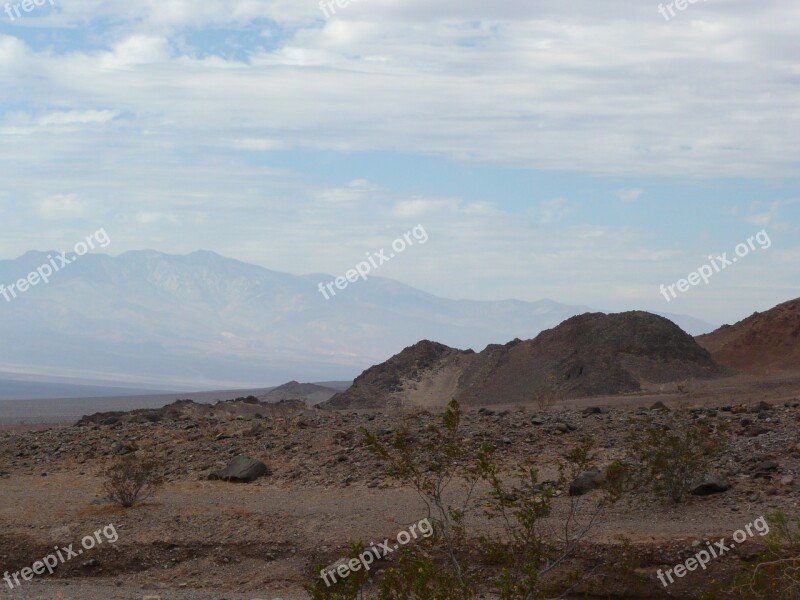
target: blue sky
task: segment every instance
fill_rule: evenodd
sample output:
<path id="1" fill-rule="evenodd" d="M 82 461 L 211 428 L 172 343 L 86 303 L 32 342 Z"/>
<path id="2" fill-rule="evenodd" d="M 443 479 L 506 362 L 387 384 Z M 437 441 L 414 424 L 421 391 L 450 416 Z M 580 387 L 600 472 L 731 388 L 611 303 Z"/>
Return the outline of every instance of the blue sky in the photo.
<path id="1" fill-rule="evenodd" d="M 429 244 L 385 266 L 381 274 L 448 298 L 553 300 L 611 310 L 638 308 L 691 314 L 719 325 L 800 295 L 800 224 L 798 30 L 800 10 L 796 3 L 729 0 L 693 4 L 667 22 L 658 12 L 658 3 L 584 0 L 560 2 L 449 0 L 359 0 L 327 18 L 314 0 L 128 0 L 56 0 L 14 19 L 0 12 L 0 223 L 0 257 L 12 258 L 32 249 L 67 248 L 101 226 L 112 236 L 111 254 L 147 247 L 180 254 L 203 248 L 280 271 L 340 273 L 419 223 L 430 233 Z M 764 229 L 773 243 L 668 304 L 658 291 Z"/>

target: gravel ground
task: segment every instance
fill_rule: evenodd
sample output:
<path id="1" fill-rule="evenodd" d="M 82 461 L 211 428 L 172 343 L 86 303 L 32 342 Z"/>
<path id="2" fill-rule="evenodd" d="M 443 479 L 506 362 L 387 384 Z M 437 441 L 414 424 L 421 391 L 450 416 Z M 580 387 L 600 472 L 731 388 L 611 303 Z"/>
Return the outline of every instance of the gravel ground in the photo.
<path id="1" fill-rule="evenodd" d="M 96 583 L 92 584 L 63 582 L 64 583 L 38 582 L 33 581 L 22 588 L 10 592 L 6 586 L 0 592 L 0 599 L 9 600 L 62 600 L 58 594 L 62 595 L 64 600 L 141 600 L 146 597 L 151 596 L 164 600 L 306 600 L 308 596 L 301 592 L 284 592 L 274 593 L 266 590 L 258 594 L 243 594 L 181 590 L 158 590 L 160 589 L 118 586 L 113 583 Z"/>
<path id="2" fill-rule="evenodd" d="M 351 539 L 382 541 L 427 515 L 416 494 L 385 479 L 382 466 L 358 443 L 360 426 L 376 431 L 385 440 L 404 423 L 423 428 L 440 417 L 426 410 L 415 414 L 339 413 L 282 408 L 273 413 L 258 405 L 224 404 L 212 412 L 187 405 L 154 422 L 145 417 L 37 430 L 0 431 L 0 571 L 17 571 L 51 552 L 55 543 L 63 547 L 112 522 L 120 535 L 116 545 L 106 544 L 60 567 L 55 580 L 38 579 L 19 590 L 9 591 L 0 580 L 0 598 L 53 599 L 59 591 L 66 600 L 142 599 L 148 594 L 166 599 L 299 600 L 313 568 L 341 558 Z M 759 412 L 754 404 L 742 406 L 727 393 L 696 406 L 695 415 L 729 427 L 733 443 L 716 465 L 734 484 L 729 491 L 675 505 L 660 503 L 639 494 L 632 505 L 618 505 L 603 516 L 590 541 L 608 545 L 621 533 L 636 544 L 645 560 L 649 580 L 657 567 L 674 565 L 699 542 L 724 537 L 772 510 L 800 516 L 800 402 L 772 400 L 772 406 Z M 498 462 L 510 468 L 531 457 L 539 467 L 542 480 L 554 478 L 556 462 L 587 433 L 597 439 L 598 465 L 618 457 L 631 417 L 647 415 L 669 424 L 672 413 L 643 407 L 639 398 L 638 407 L 612 407 L 590 412 L 580 408 L 467 410 L 463 422 L 464 437 L 475 447 L 487 440 L 498 446 Z M 100 473 L 116 456 L 141 452 L 156 453 L 168 463 L 168 483 L 156 497 L 133 510 L 124 510 L 104 502 Z M 241 453 L 265 460 L 274 474 L 246 486 L 206 480 L 209 472 Z M 676 598 L 692 598 L 701 577 L 718 577 L 737 565 L 733 556 L 705 572 L 670 589 Z M 600 545 L 590 550 L 601 557 L 606 550 Z"/>

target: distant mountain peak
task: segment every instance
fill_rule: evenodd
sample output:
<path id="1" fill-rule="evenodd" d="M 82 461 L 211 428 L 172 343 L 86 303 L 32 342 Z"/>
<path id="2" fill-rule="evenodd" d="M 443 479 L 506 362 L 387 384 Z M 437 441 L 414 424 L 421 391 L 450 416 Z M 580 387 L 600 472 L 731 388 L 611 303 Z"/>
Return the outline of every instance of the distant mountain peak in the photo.
<path id="1" fill-rule="evenodd" d="M 290 380 L 350 380 L 369 365 L 381 363 L 401 349 L 425 340 L 414 351 L 421 355 L 437 357 L 443 347 L 480 349 L 515 338 L 529 338 L 588 308 L 552 302 L 448 300 L 381 276 L 358 282 L 327 301 L 318 291 L 319 278 L 288 274 L 229 258 L 210 250 L 199 250 L 186 255 L 162 253 L 151 248 L 110 256 L 101 252 L 91 253 L 57 274 L 47 285 L 38 285 L 10 303 L 0 302 L 0 327 L 9 343 L 0 346 L 0 364 L 32 372 L 51 371 L 86 379 L 119 377 L 134 387 L 139 382 L 164 388 L 189 389 L 261 388 Z M 29 253 L 19 259 L 0 261 L 0 283 L 15 282 L 43 263 L 48 253 Z"/>

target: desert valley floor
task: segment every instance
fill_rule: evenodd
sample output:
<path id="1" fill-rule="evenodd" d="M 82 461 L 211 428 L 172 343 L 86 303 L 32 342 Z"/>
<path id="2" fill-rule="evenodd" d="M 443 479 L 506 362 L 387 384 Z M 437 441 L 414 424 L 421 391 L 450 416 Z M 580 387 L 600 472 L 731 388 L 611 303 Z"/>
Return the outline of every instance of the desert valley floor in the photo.
<path id="1" fill-rule="evenodd" d="M 103 526 L 113 523 L 120 537 L 115 545 L 103 544 L 59 568 L 55 577 L 40 577 L 13 591 L 0 585 L 1 598 L 88 600 L 142 598 L 149 595 L 168 599 L 306 599 L 301 585 L 311 580 L 314 566 L 333 563 L 346 552 L 350 539 L 384 540 L 426 515 L 415 493 L 386 478 L 382 466 L 359 440 L 361 426 L 385 437 L 404 424 L 425 425 L 439 420 L 437 411 L 323 411 L 288 402 L 270 406 L 245 402 L 226 402 L 213 407 L 182 403 L 164 410 L 156 423 L 141 418 L 99 419 L 61 426 L 4 428 L 0 434 L 0 566 L 13 572 Z M 677 564 L 700 542 L 722 538 L 764 514 L 779 510 L 791 515 L 800 515 L 800 377 L 779 377 L 757 380 L 739 376 L 697 384 L 688 394 L 669 389 L 612 397 L 573 400 L 557 406 L 496 406 L 464 409 L 463 434 L 473 444 L 488 441 L 497 447 L 500 464 L 510 467 L 529 457 L 540 467 L 543 479 L 554 478 L 556 461 L 586 434 L 597 439 L 597 463 L 605 463 L 619 457 L 629 418 L 649 415 L 668 420 L 672 410 L 691 410 L 709 420 L 727 423 L 734 442 L 717 467 L 731 479 L 731 490 L 673 505 L 637 493 L 605 511 L 579 562 L 613 552 L 622 534 L 632 542 L 642 580 L 635 583 L 605 575 L 606 598 L 693 598 L 713 580 L 722 580 L 758 549 L 758 538 L 710 565 L 706 573 L 691 573 L 664 591 L 655 576 L 655 569 Z M 112 457 L 141 450 L 161 455 L 167 463 L 167 485 L 144 505 L 126 510 L 104 502 L 99 474 Z M 273 474 L 248 485 L 206 480 L 209 473 L 237 455 L 253 456 L 269 465 Z M 669 410 L 651 408 L 660 400 Z"/>

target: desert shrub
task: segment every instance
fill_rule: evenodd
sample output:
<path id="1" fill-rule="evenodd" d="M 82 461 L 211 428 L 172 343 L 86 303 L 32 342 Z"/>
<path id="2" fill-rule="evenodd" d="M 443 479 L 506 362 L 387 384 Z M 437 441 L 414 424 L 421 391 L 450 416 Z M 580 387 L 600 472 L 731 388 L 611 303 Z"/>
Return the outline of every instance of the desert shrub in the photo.
<path id="1" fill-rule="evenodd" d="M 366 597 L 363 591 L 370 581 L 370 572 L 366 570 L 351 571 L 349 576 L 344 578 L 336 577 L 334 582 L 326 582 L 320 577 L 316 577 L 313 583 L 304 587 L 312 600 L 355 600 Z M 365 545 L 360 542 L 352 542 L 347 559 L 356 559 L 365 550 Z M 320 573 L 329 567 L 322 567 L 318 565 L 316 571 Z"/>
<path id="2" fill-rule="evenodd" d="M 392 558 L 391 564 L 382 570 L 375 586 L 348 584 L 347 595 L 336 596 L 334 590 L 317 584 L 309 587 L 319 592 L 313 600 L 347 600 L 364 597 L 386 600 L 472 600 L 483 590 L 490 590 L 502 600 L 530 600 L 547 597 L 554 591 L 545 584 L 544 577 L 574 555 L 606 503 L 616 499 L 614 469 L 609 470 L 608 488 L 593 497 L 567 497 L 556 512 L 553 503 L 557 489 L 566 489 L 573 478 L 588 468 L 593 458 L 591 440 L 585 440 L 560 463 L 558 482 L 540 482 L 536 467 L 522 464 L 513 478 L 502 471 L 494 459 L 494 448 L 485 442 L 475 449 L 464 438 L 459 428 L 461 417 L 459 405 L 452 400 L 443 416 L 441 424 L 414 431 L 404 428 L 396 431 L 390 443 L 383 443 L 375 433 L 362 430 L 365 443 L 385 465 L 388 476 L 415 490 L 425 506 L 433 529 L 432 536 L 400 549 Z M 566 590 L 579 580 L 573 577 L 569 583 L 550 582 L 550 586 Z M 472 532 L 476 524 L 482 524 L 482 535 Z"/>
<path id="3" fill-rule="evenodd" d="M 554 387 L 545 387 L 539 389 L 534 392 L 531 399 L 534 404 L 539 410 L 540 412 L 547 413 L 554 407 L 558 399 L 558 395 Z"/>
<path id="4" fill-rule="evenodd" d="M 708 474 L 712 464 L 720 456 L 727 446 L 727 435 L 724 429 L 713 426 L 703 419 L 696 419 L 689 411 L 673 411 L 668 418 L 670 423 L 658 422 L 655 418 L 631 419 L 626 443 L 627 457 L 625 462 L 630 485 L 640 488 L 648 489 L 677 503 L 682 501 L 698 478 Z"/>
<path id="5" fill-rule="evenodd" d="M 756 560 L 749 564 L 745 563 L 740 573 L 737 574 L 732 586 L 732 597 L 751 600 L 797 600 L 800 596 L 800 519 L 791 520 L 781 512 L 769 516 L 770 533 L 766 539 L 767 547 Z"/>
<path id="6" fill-rule="evenodd" d="M 123 507 L 128 508 L 132 507 L 138 502 L 144 501 L 153 495 L 163 484 L 162 469 L 161 463 L 154 459 L 128 455 L 114 462 L 104 473 L 103 488 L 109 499 Z"/>

